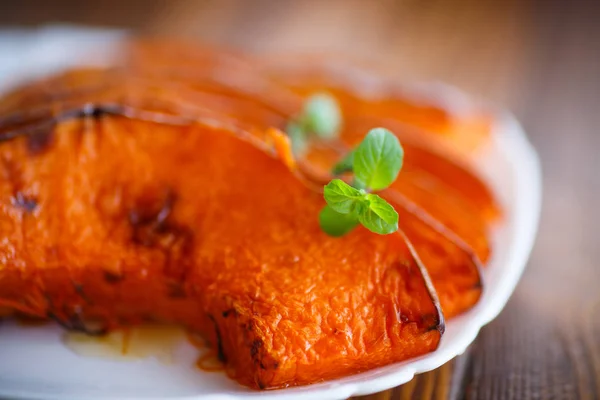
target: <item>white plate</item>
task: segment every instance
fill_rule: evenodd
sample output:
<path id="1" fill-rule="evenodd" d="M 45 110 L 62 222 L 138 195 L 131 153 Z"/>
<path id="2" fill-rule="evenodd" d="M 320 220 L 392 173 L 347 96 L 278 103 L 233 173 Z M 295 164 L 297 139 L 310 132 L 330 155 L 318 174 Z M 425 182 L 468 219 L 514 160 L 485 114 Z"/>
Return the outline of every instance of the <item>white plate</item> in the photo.
<path id="1" fill-rule="evenodd" d="M 152 359 L 121 361 L 80 357 L 65 347 L 61 340 L 61 330 L 53 326 L 25 328 L 6 322 L 0 326 L 0 397 L 15 399 L 150 399 L 208 399 L 213 400 L 256 399 L 267 400 L 344 399 L 354 395 L 365 395 L 394 387 L 409 381 L 417 374 L 435 369 L 463 352 L 475 338 L 481 328 L 499 314 L 513 291 L 526 264 L 536 234 L 541 203 L 541 174 L 538 158 L 517 121 L 511 115 L 503 114 L 498 118 L 493 137 L 493 143 L 481 153 L 478 162 L 500 201 L 506 214 L 505 219 L 494 237 L 494 256 L 484 275 L 485 290 L 478 304 L 468 312 L 448 322 L 441 344 L 435 352 L 404 362 L 391 365 L 341 379 L 302 387 L 264 392 L 253 391 L 237 384 L 221 373 L 202 372 L 193 367 L 198 351 L 184 342 L 177 350 L 175 363 L 168 365 Z M 10 38 L 0 31 L 0 87 L 14 82 L 28 72 L 35 74 L 49 70 L 24 71 L 22 63 L 14 60 L 36 57 L 35 49 L 26 45 L 33 43 L 47 51 L 57 45 L 64 49 L 66 43 L 76 47 L 80 39 L 98 39 L 98 44 L 113 41 L 116 35 L 100 32 L 84 33 L 51 29 L 49 36 L 39 32 L 25 40 L 14 32 Z M 63 65 L 64 58 L 50 61 L 49 68 L 56 68 Z M 442 98 L 452 98 L 452 92 L 442 88 Z M 18 46 L 10 45 L 11 41 L 21 40 Z"/>

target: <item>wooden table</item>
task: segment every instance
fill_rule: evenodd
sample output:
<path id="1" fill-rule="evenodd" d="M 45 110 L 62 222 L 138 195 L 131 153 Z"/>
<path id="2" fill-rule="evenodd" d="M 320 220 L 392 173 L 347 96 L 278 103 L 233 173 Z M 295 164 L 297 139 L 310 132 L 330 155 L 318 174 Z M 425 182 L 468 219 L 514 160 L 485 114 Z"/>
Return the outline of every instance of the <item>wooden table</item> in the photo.
<path id="1" fill-rule="evenodd" d="M 0 23 L 23 23 L 27 25 L 61 21 L 130 27 L 155 33 L 183 34 L 258 51 L 286 49 L 352 52 L 379 64 L 384 71 L 403 80 L 443 80 L 515 110 L 542 156 L 545 179 L 545 198 L 540 232 L 528 269 L 505 311 L 482 332 L 468 353 L 435 371 L 421 375 L 408 384 L 364 399 L 468 398 L 477 399 L 591 399 L 600 397 L 600 267 L 599 214 L 600 182 L 600 2 L 548 0 L 530 1 L 508 0 L 404 0 L 259 1 L 243 0 L 169 1 L 154 0 L 38 1 L 0 2 Z"/>

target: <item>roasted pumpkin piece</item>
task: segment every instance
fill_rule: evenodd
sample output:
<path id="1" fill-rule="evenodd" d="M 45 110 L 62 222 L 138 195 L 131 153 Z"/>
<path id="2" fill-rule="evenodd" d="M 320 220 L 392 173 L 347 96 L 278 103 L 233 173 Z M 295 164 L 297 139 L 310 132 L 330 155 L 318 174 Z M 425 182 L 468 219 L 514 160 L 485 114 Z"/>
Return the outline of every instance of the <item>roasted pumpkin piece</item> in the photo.
<path id="1" fill-rule="evenodd" d="M 0 229 L 7 239 L 0 243 L 0 308 L 3 314 L 18 312 L 57 320 L 68 328 L 95 334 L 149 320 L 178 324 L 207 337 L 235 380 L 259 389 L 304 384 L 353 373 L 432 351 L 436 348 L 444 325 L 438 300 L 449 318 L 473 306 L 482 292 L 480 268 L 490 255 L 489 230 L 500 212 L 488 188 L 467 164 L 470 150 L 487 137 L 487 115 L 459 118 L 441 107 L 423 104 L 371 77 L 366 83 L 363 75 L 333 74 L 322 66 L 289 73 L 239 54 L 145 41 L 131 46 L 113 69 L 73 71 L 15 91 L 0 102 L 0 194 Z M 330 238 L 320 230 L 317 215 L 324 204 L 321 187 L 332 178 L 331 168 L 375 126 L 384 126 L 396 132 L 406 150 L 404 169 L 397 181 L 381 194 L 400 214 L 400 232 L 382 237 L 359 227 L 343 238 Z M 344 128 L 338 141 L 314 142 L 304 158 L 293 157 L 288 138 L 281 132 L 302 107 L 307 95 L 325 90 L 335 94 L 344 115 Z"/>
<path id="2" fill-rule="evenodd" d="M 363 115 L 383 119 L 391 118 L 426 135 L 434 134 L 461 152 L 468 152 L 482 144 L 487 140 L 493 120 L 491 115 L 471 106 L 457 93 L 440 85 L 422 86 L 400 85 L 388 79 L 383 79 L 368 72 L 378 67 L 355 60 L 349 60 L 344 57 L 332 57 L 312 55 L 297 56 L 289 55 L 285 57 L 265 57 L 256 61 L 264 72 L 297 93 L 305 96 L 317 91 L 327 90 L 356 112 L 350 115 Z"/>
<path id="3" fill-rule="evenodd" d="M 56 319 L 68 328 L 96 333 L 148 320 L 176 323 L 206 335 L 238 381 L 255 388 L 269 388 L 303 384 L 345 375 L 435 350 L 443 328 L 441 313 L 426 273 L 400 233 L 383 237 L 361 228 L 341 239 L 328 237 L 320 230 L 316 216 L 324 203 L 322 196 L 297 179 L 283 162 L 227 129 L 198 123 L 180 126 L 99 114 L 61 121 L 50 130 L 20 135 L 0 145 L 0 167 L 5 178 L 0 184 L 3 241 L 0 247 L 4 261 L 0 267 L 0 305 Z M 41 135 L 46 135 L 45 145 L 32 152 L 30 146 Z"/>

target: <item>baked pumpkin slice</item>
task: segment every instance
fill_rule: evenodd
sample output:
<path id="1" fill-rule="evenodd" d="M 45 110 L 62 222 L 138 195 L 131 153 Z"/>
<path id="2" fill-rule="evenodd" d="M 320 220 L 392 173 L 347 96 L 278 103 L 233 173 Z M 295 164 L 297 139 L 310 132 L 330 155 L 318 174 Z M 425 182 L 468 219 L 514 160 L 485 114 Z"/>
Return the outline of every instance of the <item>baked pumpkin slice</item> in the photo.
<path id="1" fill-rule="evenodd" d="M 122 63 L 109 70 L 77 70 L 19 90 L 0 101 L 0 138 L 2 226 L 6 239 L 0 246 L 4 261 L 0 266 L 0 308 L 56 319 L 68 328 L 98 333 L 151 320 L 178 324 L 207 337 L 238 382 L 261 389 L 304 384 L 347 375 L 435 350 L 444 327 L 438 299 L 449 317 L 469 309 L 481 295 L 480 265 L 489 255 L 488 230 L 498 210 L 487 188 L 459 157 L 447 152 L 436 136 L 407 127 L 405 122 L 380 110 L 347 85 L 335 92 L 346 121 L 339 140 L 315 144 L 305 158 L 295 160 L 283 130 L 313 89 L 308 81 L 302 90 L 274 79 L 241 56 L 203 50 L 195 54 L 186 46 L 186 65 L 174 64 L 173 48 L 135 45 Z M 359 228 L 343 238 L 330 238 L 320 230 L 317 216 L 324 204 L 321 186 L 331 178 L 331 168 L 371 127 L 387 124 L 400 138 L 406 151 L 405 171 L 390 189 L 380 193 L 400 214 L 400 233 L 383 236 Z M 333 90 L 323 83 L 321 90 Z"/>
<path id="2" fill-rule="evenodd" d="M 48 118 L 18 119 L 3 114 L 0 166 L 4 179 L 0 182 L 1 226 L 0 305 L 25 313 L 55 319 L 67 327 L 97 333 L 150 320 L 178 324 L 208 337 L 235 379 L 254 388 L 273 388 L 305 384 L 349 374 L 434 351 L 444 328 L 440 308 L 426 272 L 406 239 L 399 233 L 380 237 L 360 227 L 344 238 L 331 238 L 321 231 L 316 216 L 325 203 L 321 193 L 296 176 L 285 135 L 273 129 L 263 135 L 271 140 L 262 142 L 236 127 L 211 121 L 168 120 L 151 111 L 140 110 L 139 115 L 97 106 L 90 112 L 90 105 Z"/>

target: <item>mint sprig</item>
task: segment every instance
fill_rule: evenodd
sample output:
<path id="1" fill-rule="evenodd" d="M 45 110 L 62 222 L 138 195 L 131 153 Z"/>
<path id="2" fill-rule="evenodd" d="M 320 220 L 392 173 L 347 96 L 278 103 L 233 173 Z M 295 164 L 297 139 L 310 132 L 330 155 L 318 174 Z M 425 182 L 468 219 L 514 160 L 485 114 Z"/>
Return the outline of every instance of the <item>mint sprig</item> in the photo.
<path id="1" fill-rule="evenodd" d="M 313 137 L 329 140 L 336 138 L 339 134 L 342 122 L 342 117 L 340 108 L 335 98 L 326 93 L 318 93 L 308 98 L 301 113 L 288 124 L 286 130 L 291 140 L 293 153 L 297 156 L 302 156 L 307 150 L 309 141 Z"/>
<path id="2" fill-rule="evenodd" d="M 351 151 L 346 155 L 344 159 L 337 163 L 332 170 L 333 175 L 340 175 L 349 172 L 353 172 L 353 167 L 355 151 L 353 151 L 355 150 Z"/>
<path id="3" fill-rule="evenodd" d="M 373 232 L 381 234 L 388 234 L 398 231 L 398 214 L 393 207 L 393 206 L 379 196 L 374 194 L 367 194 L 366 199 L 368 203 L 368 208 L 363 212 L 358 215 L 361 224 Z"/>
<path id="4" fill-rule="evenodd" d="M 323 231 L 332 236 L 341 236 L 349 232 L 360 223 L 366 228 L 377 234 L 389 234 L 398 230 L 398 214 L 390 204 L 379 196 L 369 192 L 385 189 L 395 181 L 402 166 L 404 153 L 399 141 L 391 132 L 383 128 L 377 128 L 370 131 L 356 149 L 351 152 L 333 168 L 333 173 L 338 175 L 342 173 L 354 172 L 354 179 L 352 186 L 339 179 L 334 179 L 324 187 L 324 195 L 327 205 L 321 212 L 319 216 L 320 225 Z"/>
<path id="5" fill-rule="evenodd" d="M 339 179 L 334 179 L 324 187 L 324 196 L 327 203 L 332 209 L 340 213 L 348 213 L 353 212 L 356 207 L 365 199 L 366 192 L 355 188 L 351 186 Z"/>
<path id="6" fill-rule="evenodd" d="M 355 215 L 350 213 L 345 214 L 339 213 L 331 208 L 330 206 L 325 206 L 319 214 L 319 223 L 323 230 L 330 236 L 339 237 L 348 233 L 357 226 L 359 222 Z"/>
<path id="7" fill-rule="evenodd" d="M 353 158 L 353 169 L 356 179 L 372 191 L 381 190 L 386 188 L 395 181 L 402 166 L 404 153 L 397 137 L 387 130 L 383 128 L 377 128 L 371 130 L 357 148 Z"/>
<path id="8" fill-rule="evenodd" d="M 337 101 L 330 95 L 326 93 L 319 93 L 310 97 L 305 104 L 304 110 L 301 119 L 301 123 L 306 131 L 324 139 L 331 139 L 337 137 L 342 122 L 341 112 Z"/>

